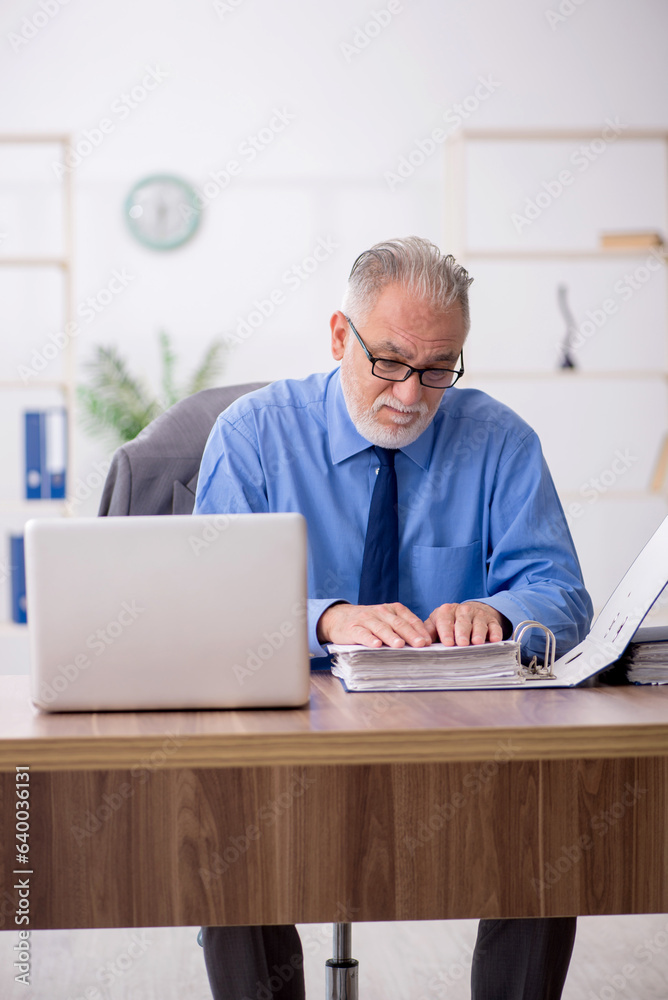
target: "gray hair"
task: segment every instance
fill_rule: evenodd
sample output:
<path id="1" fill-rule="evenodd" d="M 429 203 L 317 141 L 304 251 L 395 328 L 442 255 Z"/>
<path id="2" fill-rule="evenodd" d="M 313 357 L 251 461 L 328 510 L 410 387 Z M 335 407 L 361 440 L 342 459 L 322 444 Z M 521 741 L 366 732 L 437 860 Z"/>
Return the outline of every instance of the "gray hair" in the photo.
<path id="1" fill-rule="evenodd" d="M 384 288 L 395 282 L 420 299 L 425 300 L 437 309 L 447 310 L 454 302 L 460 305 L 467 334 L 470 327 L 468 288 L 473 280 L 463 266 L 459 265 L 452 255 L 444 256 L 435 245 L 422 238 L 412 236 L 378 243 L 358 256 L 350 272 L 341 311 L 363 322 L 371 311 Z"/>

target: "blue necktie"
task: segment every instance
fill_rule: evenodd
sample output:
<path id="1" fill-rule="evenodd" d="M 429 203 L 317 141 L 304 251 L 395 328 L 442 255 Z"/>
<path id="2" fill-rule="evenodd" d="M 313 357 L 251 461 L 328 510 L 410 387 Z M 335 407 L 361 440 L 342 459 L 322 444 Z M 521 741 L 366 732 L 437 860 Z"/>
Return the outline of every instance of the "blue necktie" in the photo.
<path id="1" fill-rule="evenodd" d="M 358 603 L 363 605 L 398 602 L 398 522 L 397 505 L 398 499 L 396 474 L 394 464 L 396 451 L 376 446 L 374 450 L 381 463 L 372 495 L 365 544 L 360 582 Z"/>

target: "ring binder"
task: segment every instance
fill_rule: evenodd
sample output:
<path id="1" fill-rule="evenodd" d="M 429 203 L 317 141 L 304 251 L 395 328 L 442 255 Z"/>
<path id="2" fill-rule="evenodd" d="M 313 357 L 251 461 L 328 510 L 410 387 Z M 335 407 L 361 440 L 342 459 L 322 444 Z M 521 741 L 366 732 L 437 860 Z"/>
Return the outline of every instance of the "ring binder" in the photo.
<path id="1" fill-rule="evenodd" d="M 333 656 L 332 671 L 341 678 L 348 690 L 445 690 L 457 688 L 520 687 L 531 681 L 541 681 L 547 684 L 557 680 L 554 670 L 556 647 L 554 633 L 542 623 L 534 620 L 524 620 L 517 625 L 511 639 L 490 643 L 446 647 L 436 643 L 428 647 L 372 648 L 356 645 L 328 645 Z M 526 666 L 522 661 L 522 641 L 528 631 L 537 628 L 545 633 L 545 651 L 542 665 L 535 655 Z"/>
<path id="2" fill-rule="evenodd" d="M 553 669 L 555 661 L 556 641 L 553 633 L 548 627 L 538 621 L 526 620 L 518 624 L 513 633 L 512 640 L 517 643 L 517 654 L 520 673 L 526 680 L 549 679 L 556 679 Z M 545 653 L 542 667 L 538 665 L 538 658 L 534 655 L 528 665 L 524 666 L 521 661 L 521 644 L 524 634 L 534 628 L 541 629 L 545 634 Z"/>
<path id="3" fill-rule="evenodd" d="M 386 691 L 475 689 L 570 688 L 587 683 L 621 656 L 650 608 L 666 586 L 668 559 L 668 518 L 667 516 L 624 575 L 584 639 L 557 659 L 555 635 L 546 625 L 533 619 L 518 623 L 511 639 L 462 647 L 433 645 L 429 647 L 391 649 L 387 647 L 371 648 L 358 645 L 328 645 L 332 658 L 332 671 L 349 691 Z M 535 655 L 526 667 L 521 660 L 522 639 L 534 627 L 545 633 L 545 651 L 542 666 Z"/>

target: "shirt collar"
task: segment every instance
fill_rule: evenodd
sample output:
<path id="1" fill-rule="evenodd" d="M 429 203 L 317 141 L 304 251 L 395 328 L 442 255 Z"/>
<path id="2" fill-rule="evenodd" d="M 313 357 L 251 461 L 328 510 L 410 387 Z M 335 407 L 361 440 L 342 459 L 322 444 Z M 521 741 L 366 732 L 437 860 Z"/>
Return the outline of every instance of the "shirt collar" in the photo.
<path id="1" fill-rule="evenodd" d="M 340 381 L 340 370 L 336 369 L 328 383 L 326 405 L 331 460 L 335 465 L 373 446 L 358 432 L 348 413 Z M 400 449 L 403 453 L 425 471 L 429 468 L 434 441 L 435 429 L 433 420 L 423 433 L 412 443 Z"/>

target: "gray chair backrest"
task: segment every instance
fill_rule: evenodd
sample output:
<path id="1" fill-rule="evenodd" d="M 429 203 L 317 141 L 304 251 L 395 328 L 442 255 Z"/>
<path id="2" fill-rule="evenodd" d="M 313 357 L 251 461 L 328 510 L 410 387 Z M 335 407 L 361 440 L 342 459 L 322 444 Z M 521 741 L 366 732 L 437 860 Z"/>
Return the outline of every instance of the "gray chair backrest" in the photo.
<path id="1" fill-rule="evenodd" d="M 218 415 L 239 397 L 267 383 L 253 383 L 242 385 L 219 387 L 203 390 L 178 402 L 148 425 L 134 440 L 120 447 L 114 454 L 103 490 L 98 516 L 191 514 L 194 507 L 198 473 L 206 441 Z"/>

